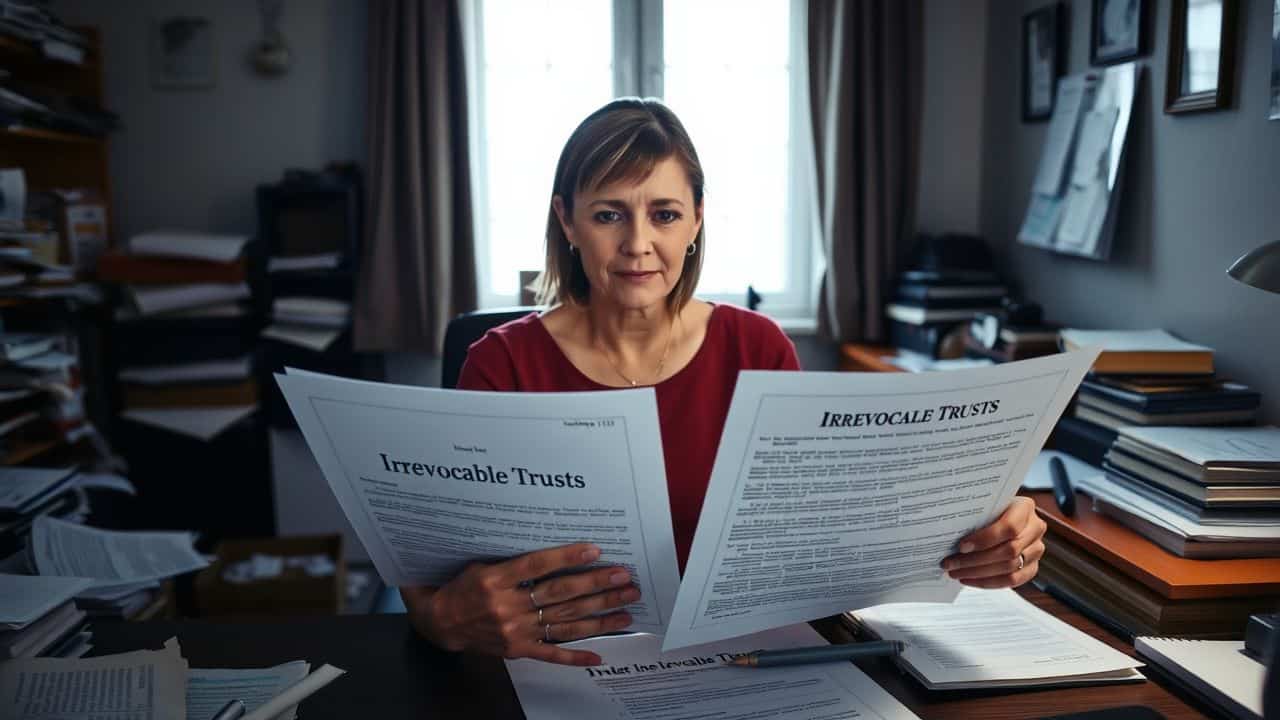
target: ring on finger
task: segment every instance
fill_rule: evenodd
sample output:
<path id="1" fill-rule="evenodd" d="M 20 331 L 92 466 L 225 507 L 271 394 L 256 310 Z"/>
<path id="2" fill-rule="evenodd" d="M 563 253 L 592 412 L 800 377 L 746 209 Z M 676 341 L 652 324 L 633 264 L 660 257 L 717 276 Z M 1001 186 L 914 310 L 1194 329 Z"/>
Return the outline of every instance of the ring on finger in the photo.
<path id="1" fill-rule="evenodd" d="M 548 623 L 543 625 L 544 632 L 543 637 L 543 642 L 548 643 L 553 642 L 551 635 L 551 624 Z"/>
<path id="2" fill-rule="evenodd" d="M 535 589 L 531 587 L 528 591 L 529 598 L 531 602 L 533 609 L 541 611 L 541 607 L 536 599 L 535 594 L 534 596 Z"/>
<path id="3" fill-rule="evenodd" d="M 537 625 L 545 625 L 544 618 L 544 612 L 543 608 L 538 608 L 537 613 Z"/>
<path id="4" fill-rule="evenodd" d="M 1022 570 L 1025 566 L 1025 560 L 1024 553 L 1019 553 L 1018 558 L 1018 565 L 1017 570 Z"/>

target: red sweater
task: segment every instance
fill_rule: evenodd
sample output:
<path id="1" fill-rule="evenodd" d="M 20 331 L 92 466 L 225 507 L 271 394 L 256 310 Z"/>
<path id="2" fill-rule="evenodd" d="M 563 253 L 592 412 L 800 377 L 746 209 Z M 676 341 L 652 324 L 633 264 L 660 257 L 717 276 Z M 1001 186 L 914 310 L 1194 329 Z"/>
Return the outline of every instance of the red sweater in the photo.
<path id="1" fill-rule="evenodd" d="M 772 319 L 731 305 L 716 304 L 713 309 L 703 343 L 689 363 L 674 375 L 655 386 L 676 549 L 681 570 L 686 563 L 739 369 L 799 370 L 795 347 Z M 501 391 L 553 392 L 613 389 L 589 379 L 569 361 L 536 314 L 532 314 L 491 330 L 470 347 L 458 381 L 458 389 Z"/>

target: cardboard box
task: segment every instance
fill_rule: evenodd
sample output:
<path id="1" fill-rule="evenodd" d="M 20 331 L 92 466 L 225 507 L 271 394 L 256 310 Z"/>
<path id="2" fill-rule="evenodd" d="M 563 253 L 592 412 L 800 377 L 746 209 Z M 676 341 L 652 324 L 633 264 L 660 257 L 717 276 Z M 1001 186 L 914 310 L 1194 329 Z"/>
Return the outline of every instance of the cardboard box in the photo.
<path id="1" fill-rule="evenodd" d="M 222 541 L 216 549 L 217 560 L 197 575 L 195 582 L 196 605 L 203 616 L 253 615 L 297 615 L 338 614 L 344 609 L 346 574 L 342 536 L 338 534 L 326 535 L 252 539 Z M 278 576 L 236 583 L 228 581 L 224 576 L 227 570 L 240 563 L 251 561 L 254 555 L 285 559 L 284 566 Z M 303 568 L 290 566 L 286 559 L 323 554 L 333 562 L 334 571 L 330 575 L 310 576 Z"/>

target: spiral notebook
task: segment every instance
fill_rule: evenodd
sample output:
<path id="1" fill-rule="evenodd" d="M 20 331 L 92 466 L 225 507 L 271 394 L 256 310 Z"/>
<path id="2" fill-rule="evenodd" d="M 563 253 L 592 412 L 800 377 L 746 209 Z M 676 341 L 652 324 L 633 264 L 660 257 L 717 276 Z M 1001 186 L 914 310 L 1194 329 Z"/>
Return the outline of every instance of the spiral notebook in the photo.
<path id="1" fill-rule="evenodd" d="M 1138 654 L 1211 704 L 1235 718 L 1243 720 L 1261 720 L 1265 666 L 1243 652 L 1244 641 L 1185 640 L 1170 638 L 1136 637 L 1135 648 Z"/>

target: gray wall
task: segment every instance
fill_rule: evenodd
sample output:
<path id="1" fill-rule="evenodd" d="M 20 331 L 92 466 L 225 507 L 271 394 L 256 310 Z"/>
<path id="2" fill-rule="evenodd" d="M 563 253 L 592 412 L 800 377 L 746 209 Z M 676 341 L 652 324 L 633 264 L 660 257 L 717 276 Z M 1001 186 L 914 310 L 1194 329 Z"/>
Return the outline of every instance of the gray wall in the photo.
<path id="1" fill-rule="evenodd" d="M 295 57 L 291 72 L 275 79 L 259 76 L 248 66 L 247 53 L 261 35 L 257 0 L 189 0 L 110 2 L 99 0 L 56 0 L 52 10 L 69 23 L 95 26 L 103 33 L 106 105 L 122 116 L 123 129 L 111 136 L 113 223 L 118 240 L 158 226 L 250 234 L 256 228 L 253 193 L 256 184 L 277 180 L 285 167 L 318 168 L 329 161 L 363 160 L 366 8 L 361 0 L 309 0 L 285 3 L 280 28 Z M 215 88 L 171 91 L 151 87 L 149 75 L 149 32 L 154 19 L 186 14 L 212 18 L 217 59 Z"/>
<path id="2" fill-rule="evenodd" d="M 1280 423 L 1280 297 L 1230 281 L 1223 271 L 1235 258 L 1258 245 L 1280 238 L 1280 122 L 1266 120 L 1270 65 L 1271 2 L 1264 0 L 1242 0 L 1235 103 L 1229 109 L 1193 115 L 1165 115 L 1163 108 L 1170 0 L 1153 0 L 1152 52 L 1140 61 L 1146 68 L 1135 111 L 1122 208 L 1113 258 L 1105 263 L 1064 257 L 1015 243 L 1047 125 L 1021 123 L 1019 110 L 1020 36 L 1022 15 L 1047 3 L 997 0 L 989 11 L 982 209 L 982 228 L 1028 296 L 1044 304 L 1049 318 L 1078 327 L 1103 328 L 1162 327 L 1187 339 L 1216 348 L 1219 373 L 1249 383 L 1264 393 L 1264 419 Z M 1069 1 L 1068 73 L 1078 73 L 1088 68 L 1090 0 Z"/>

